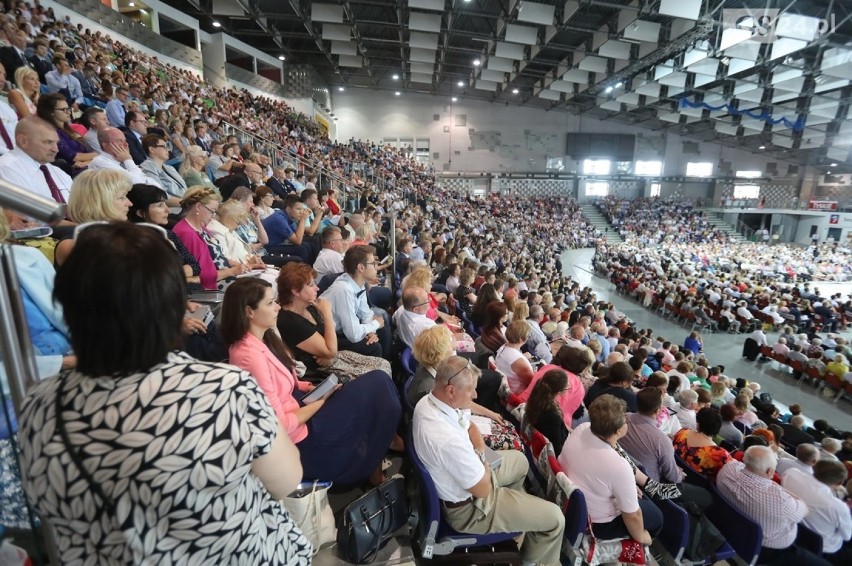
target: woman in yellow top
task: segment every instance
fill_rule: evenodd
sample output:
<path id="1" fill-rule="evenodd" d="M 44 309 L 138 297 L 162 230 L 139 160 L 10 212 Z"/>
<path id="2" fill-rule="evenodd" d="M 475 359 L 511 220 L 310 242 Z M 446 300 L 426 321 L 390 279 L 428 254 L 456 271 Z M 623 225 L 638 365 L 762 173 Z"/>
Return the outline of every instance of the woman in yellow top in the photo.
<path id="1" fill-rule="evenodd" d="M 838 353 L 831 362 L 826 365 L 826 370 L 842 379 L 850 371 L 850 367 L 844 355 Z"/>

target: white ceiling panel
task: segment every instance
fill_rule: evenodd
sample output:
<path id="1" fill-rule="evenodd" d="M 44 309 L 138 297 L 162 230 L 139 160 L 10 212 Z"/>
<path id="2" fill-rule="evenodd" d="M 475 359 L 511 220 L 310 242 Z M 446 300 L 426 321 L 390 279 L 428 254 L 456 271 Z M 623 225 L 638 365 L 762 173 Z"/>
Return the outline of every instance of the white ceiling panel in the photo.
<path id="1" fill-rule="evenodd" d="M 493 71 L 506 72 L 513 72 L 515 69 L 515 65 L 513 60 L 497 57 L 489 57 L 486 68 Z"/>
<path id="2" fill-rule="evenodd" d="M 702 118 L 704 110 L 701 108 L 694 108 L 686 107 L 679 110 L 682 115 L 687 116 L 693 117 Z"/>
<path id="3" fill-rule="evenodd" d="M 631 44 L 615 40 L 609 40 L 601 46 L 598 51 L 601 56 L 617 59 L 626 60 L 630 60 Z"/>
<path id="4" fill-rule="evenodd" d="M 757 132 L 761 132 L 765 129 L 766 122 L 762 120 L 758 120 L 746 117 L 743 117 L 741 121 L 742 127 L 749 130 Z"/>
<path id="5" fill-rule="evenodd" d="M 764 90 L 759 88 L 747 92 L 743 92 L 736 95 L 736 98 L 742 101 L 756 103 L 761 103 L 763 96 Z M 740 109 L 744 108 L 740 105 Z"/>
<path id="6" fill-rule="evenodd" d="M 685 85 L 687 74 L 682 72 L 673 72 L 666 76 L 659 79 L 660 84 L 668 86 L 683 87 Z"/>
<path id="7" fill-rule="evenodd" d="M 820 93 L 844 87 L 850 83 L 850 80 L 840 79 L 836 79 L 832 77 L 825 76 L 823 77 L 817 77 L 817 81 L 813 92 Z M 820 79 L 824 79 L 821 82 Z"/>
<path id="8" fill-rule="evenodd" d="M 683 18 L 691 20 L 698 20 L 701 12 L 702 0 L 662 0 L 659 9 L 660 14 L 679 18 Z"/>
<path id="9" fill-rule="evenodd" d="M 850 155 L 850 151 L 845 149 L 829 147 L 826 153 L 826 157 L 833 160 L 838 161 L 846 161 Z"/>
<path id="10" fill-rule="evenodd" d="M 820 67 L 823 73 L 834 77 L 845 78 L 852 77 L 852 50 L 845 48 L 834 48 L 827 50 L 824 54 Z"/>
<path id="11" fill-rule="evenodd" d="M 527 45 L 535 45 L 537 42 L 537 36 L 538 32 L 537 28 L 513 24 L 507 24 L 506 28 L 505 39 L 507 42 L 516 43 Z"/>
<path id="12" fill-rule="evenodd" d="M 817 38 L 820 33 L 822 21 L 818 18 L 787 13 L 779 16 L 774 29 L 775 34 L 780 37 L 784 37 L 802 40 L 809 42 Z"/>
<path id="13" fill-rule="evenodd" d="M 635 93 L 642 95 L 654 97 L 659 97 L 660 95 L 661 85 L 657 83 L 651 82 L 643 85 L 635 89 Z"/>
<path id="14" fill-rule="evenodd" d="M 562 76 L 562 80 L 574 83 L 588 83 L 589 79 L 589 72 L 578 69 L 570 69 Z"/>
<path id="15" fill-rule="evenodd" d="M 713 58 L 708 58 L 692 64 L 688 67 L 688 71 L 697 74 L 709 75 L 715 78 L 719 67 L 720 61 Z"/>
<path id="16" fill-rule="evenodd" d="M 429 74 L 431 75 L 434 69 L 434 63 L 418 62 L 410 62 L 410 69 L 411 73 L 416 73 Z"/>
<path id="17" fill-rule="evenodd" d="M 669 40 L 674 40 L 695 27 L 695 22 L 687 19 L 682 19 L 674 18 L 671 23 L 671 29 L 670 33 Z"/>
<path id="18" fill-rule="evenodd" d="M 433 79 L 433 75 L 429 73 L 424 73 L 412 72 L 410 76 L 411 82 L 417 83 L 428 84 L 432 84 Z"/>
<path id="19" fill-rule="evenodd" d="M 573 83 L 562 80 L 557 80 L 550 84 L 550 89 L 558 92 L 569 93 L 573 93 L 575 88 Z"/>
<path id="20" fill-rule="evenodd" d="M 631 105 L 639 105 L 639 94 L 633 93 L 625 93 L 615 98 L 620 102 Z"/>
<path id="21" fill-rule="evenodd" d="M 735 96 L 748 92 L 756 90 L 759 88 L 759 84 L 748 81 L 741 81 L 739 80 L 735 82 L 734 92 L 733 90 Z"/>
<path id="22" fill-rule="evenodd" d="M 518 12 L 518 21 L 535 24 L 544 25 L 553 25 L 554 21 L 555 6 L 531 2 L 524 0 L 520 5 Z"/>
<path id="23" fill-rule="evenodd" d="M 525 57 L 525 46 L 517 44 L 504 42 L 497 42 L 495 54 L 499 57 L 517 60 L 523 60 Z"/>
<path id="24" fill-rule="evenodd" d="M 607 70 L 607 59 L 594 56 L 587 56 L 579 63 L 579 69 L 599 73 L 605 73 Z"/>
<path id="25" fill-rule="evenodd" d="M 627 39 L 646 42 L 652 42 L 656 43 L 659 39 L 661 23 L 645 21 L 637 19 L 624 28 L 623 37 Z M 624 9 L 620 14 L 633 14 L 633 12 Z"/>
<path id="26" fill-rule="evenodd" d="M 663 64 L 657 65 L 654 69 L 654 80 L 658 80 L 673 73 L 674 71 L 674 61 L 668 61 Z"/>
<path id="27" fill-rule="evenodd" d="M 801 40 L 788 38 L 779 38 L 770 44 L 770 53 L 769 60 L 775 60 L 788 55 L 799 51 L 807 46 L 809 42 Z"/>
<path id="28" fill-rule="evenodd" d="M 495 91 L 497 90 L 498 84 L 497 82 L 488 81 L 477 79 L 475 82 L 475 88 L 480 90 Z"/>
<path id="29" fill-rule="evenodd" d="M 736 136 L 738 133 L 738 126 L 729 124 L 722 122 L 715 122 L 714 128 L 717 132 L 722 134 Z"/>
<path id="30" fill-rule="evenodd" d="M 731 58 L 728 67 L 727 75 L 733 75 L 755 67 L 755 62 L 750 60 Z"/>
<path id="31" fill-rule="evenodd" d="M 780 65 L 774 69 L 770 80 L 770 84 L 776 84 L 790 79 L 794 79 L 802 76 L 802 69 Z"/>
<path id="32" fill-rule="evenodd" d="M 621 111 L 621 102 L 615 101 L 616 100 L 611 100 L 601 104 L 600 103 L 600 108 L 607 110 L 618 112 Z"/>
<path id="33" fill-rule="evenodd" d="M 540 98 L 553 101 L 559 101 L 561 98 L 561 94 L 555 91 L 547 89 L 539 91 L 538 95 Z"/>
<path id="34" fill-rule="evenodd" d="M 321 34 L 323 39 L 328 40 L 349 41 L 351 37 L 351 31 L 348 25 L 324 23 L 322 26 L 322 30 Z"/>
<path id="35" fill-rule="evenodd" d="M 425 49 L 415 48 L 410 49 L 409 59 L 412 61 L 424 62 L 429 63 L 434 63 L 436 56 L 436 50 Z"/>
<path id="36" fill-rule="evenodd" d="M 750 39 L 752 36 L 752 30 L 735 28 L 729 28 L 723 30 L 718 50 L 722 51 L 740 44 Z"/>
<path id="37" fill-rule="evenodd" d="M 482 69 L 480 73 L 480 78 L 484 80 L 495 82 L 502 82 L 505 78 L 505 73 L 500 71 L 496 71 L 488 69 Z"/>
<path id="38" fill-rule="evenodd" d="M 800 96 L 798 93 L 786 91 L 773 91 L 772 102 L 774 104 L 791 100 L 798 98 Z"/>
<path id="39" fill-rule="evenodd" d="M 679 123 L 681 117 L 680 113 L 674 112 L 668 112 L 666 113 L 660 112 L 657 117 L 662 121 L 673 123 Z"/>
<path id="40" fill-rule="evenodd" d="M 414 30 L 433 33 L 439 33 L 441 30 L 441 22 L 442 18 L 441 14 L 436 14 L 421 12 L 415 12 L 411 11 L 409 15 L 409 29 Z"/>
<path id="41" fill-rule="evenodd" d="M 690 49 L 684 52 L 683 59 L 683 66 L 688 67 L 692 65 L 696 64 L 704 60 L 708 57 L 708 51 L 701 49 Z"/>
<path id="42" fill-rule="evenodd" d="M 774 145 L 789 148 L 793 148 L 793 139 L 789 137 L 783 135 L 777 134 L 773 134 L 771 138 L 771 143 Z M 775 125 L 774 128 L 778 128 Z"/>
<path id="43" fill-rule="evenodd" d="M 348 41 L 331 41 L 331 53 L 338 55 L 357 55 L 357 46 L 354 42 Z"/>
<path id="44" fill-rule="evenodd" d="M 412 9 L 416 9 L 431 10 L 436 11 L 443 12 L 445 5 L 444 0 L 408 0 L 408 7 Z"/>
<path id="45" fill-rule="evenodd" d="M 437 50 L 438 34 L 427 33 L 415 31 L 411 31 L 410 34 L 409 43 L 410 47 L 435 50 Z"/>
<path id="46" fill-rule="evenodd" d="M 648 55 L 657 49 L 658 45 L 656 42 L 640 42 L 639 46 L 638 55 L 639 58 L 642 58 Z"/>
<path id="47" fill-rule="evenodd" d="M 809 149 L 818 148 L 822 146 L 825 141 L 825 135 L 808 135 L 804 133 L 800 145 L 800 149 Z"/>
<path id="48" fill-rule="evenodd" d="M 343 23 L 343 6 L 341 5 L 320 3 L 311 3 L 311 20 L 315 22 L 339 23 Z"/>
<path id="49" fill-rule="evenodd" d="M 339 65 L 342 67 L 346 67 L 359 68 L 363 66 L 362 58 L 359 56 L 343 55 L 339 55 Z"/>
<path id="50" fill-rule="evenodd" d="M 783 81 L 774 84 L 774 88 L 787 91 L 797 92 L 801 92 L 804 86 L 805 80 L 804 76 L 798 76 L 800 77 L 793 78 Z"/>

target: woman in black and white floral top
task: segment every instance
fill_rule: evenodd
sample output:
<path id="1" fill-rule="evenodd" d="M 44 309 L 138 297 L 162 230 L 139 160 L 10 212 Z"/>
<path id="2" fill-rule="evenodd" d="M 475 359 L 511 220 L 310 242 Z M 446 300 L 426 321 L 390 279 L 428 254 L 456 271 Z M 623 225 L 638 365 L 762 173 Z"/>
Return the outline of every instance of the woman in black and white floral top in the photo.
<path id="1" fill-rule="evenodd" d="M 89 227 L 80 233 L 74 250 L 56 276 L 56 296 L 64 309 L 79 366 L 33 386 L 21 412 L 20 440 L 25 491 L 40 515 L 55 527 L 62 562 L 76 564 L 159 564 L 163 563 L 310 564 L 311 546 L 278 500 L 290 493 L 303 475 L 298 453 L 253 377 L 231 366 L 199 361 L 171 349 L 180 337 L 186 289 L 181 268 L 169 243 L 154 229 L 123 223 Z"/>

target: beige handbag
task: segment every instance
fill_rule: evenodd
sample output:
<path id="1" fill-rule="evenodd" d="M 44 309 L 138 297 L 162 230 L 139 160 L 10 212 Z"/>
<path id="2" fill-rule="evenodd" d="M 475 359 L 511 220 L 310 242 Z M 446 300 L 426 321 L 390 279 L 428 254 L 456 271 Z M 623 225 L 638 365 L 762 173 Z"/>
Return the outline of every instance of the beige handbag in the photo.
<path id="1" fill-rule="evenodd" d="M 322 546 L 336 541 L 336 530 L 334 517 L 328 501 L 328 490 L 333 482 L 321 482 L 315 481 L 300 483 L 296 490 L 280 501 L 289 512 L 291 517 L 300 528 L 307 539 L 311 542 L 315 555 Z"/>

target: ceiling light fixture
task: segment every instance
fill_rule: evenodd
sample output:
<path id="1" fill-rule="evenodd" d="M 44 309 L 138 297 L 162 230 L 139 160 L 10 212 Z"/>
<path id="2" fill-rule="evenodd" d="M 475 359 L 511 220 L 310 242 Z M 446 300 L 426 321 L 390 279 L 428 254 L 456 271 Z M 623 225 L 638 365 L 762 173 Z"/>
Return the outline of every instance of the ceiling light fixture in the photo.
<path id="1" fill-rule="evenodd" d="M 216 28 L 220 28 L 222 24 L 221 23 L 217 21 L 213 21 L 212 24 L 212 26 Z"/>
<path id="2" fill-rule="evenodd" d="M 605 90 L 606 93 L 610 93 L 614 90 L 612 86 L 607 86 Z"/>
<path id="3" fill-rule="evenodd" d="M 465 85 L 464 81 L 458 81 L 457 86 L 462 87 Z"/>
<path id="4" fill-rule="evenodd" d="M 286 59 L 285 55 L 279 55 L 278 58 L 281 61 L 285 61 Z"/>
<path id="5" fill-rule="evenodd" d="M 133 2 L 131 2 L 127 5 L 130 7 L 135 7 L 135 3 Z"/>
<path id="6" fill-rule="evenodd" d="M 400 91 L 396 91 L 394 94 L 396 95 L 394 96 L 400 96 L 401 94 L 401 92 Z"/>
<path id="7" fill-rule="evenodd" d="M 339 86 L 338 89 L 339 92 L 342 92 L 346 89 L 342 86 Z"/>
<path id="8" fill-rule="evenodd" d="M 475 59 L 473 62 L 473 65 L 477 67 L 481 65 L 481 61 L 479 59 Z"/>
<path id="9" fill-rule="evenodd" d="M 397 74 L 393 74 L 392 77 L 393 80 L 397 80 L 399 79 L 399 75 Z"/>
<path id="10" fill-rule="evenodd" d="M 832 167 L 836 167 L 839 165 L 835 162 L 834 162 L 829 165 Z"/>
<path id="11" fill-rule="evenodd" d="M 623 84 L 622 82 L 618 82 L 615 86 L 615 88 L 620 88 L 624 85 Z"/>
<path id="12" fill-rule="evenodd" d="M 519 93 L 519 89 L 515 88 L 511 90 L 513 94 L 517 94 Z"/>
<path id="13" fill-rule="evenodd" d="M 766 149 L 766 146 L 765 145 L 761 145 L 760 144 L 759 149 L 762 150 Z"/>
<path id="14" fill-rule="evenodd" d="M 451 100 L 453 102 L 457 102 L 458 98 L 456 97 L 452 97 Z"/>

